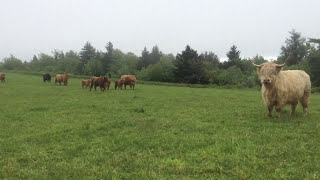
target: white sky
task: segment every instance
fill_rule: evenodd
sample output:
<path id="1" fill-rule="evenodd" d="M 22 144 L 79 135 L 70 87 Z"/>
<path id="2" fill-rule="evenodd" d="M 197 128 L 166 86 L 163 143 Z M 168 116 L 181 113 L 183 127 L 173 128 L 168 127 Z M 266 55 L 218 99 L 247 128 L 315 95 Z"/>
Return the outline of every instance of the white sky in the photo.
<path id="1" fill-rule="evenodd" d="M 146 0 L 89 0 L 0 0 L 0 60 L 12 54 L 21 59 L 29 61 L 33 56 L 42 52 L 51 54 L 52 49 L 56 49 L 65 51 L 70 50 L 80 51 L 86 41 L 91 42 L 93 46 L 99 50 L 105 51 L 104 47 L 108 41 L 112 42 L 115 48 L 118 48 L 125 52 L 132 52 L 140 56 L 142 49 L 146 46 L 150 51 L 153 45 L 158 45 L 162 52 L 175 54 L 183 50 L 187 44 L 200 53 L 206 51 L 212 51 L 217 54 L 219 58 L 224 59 L 228 50 L 234 43 L 241 52 L 241 57 L 251 57 L 257 54 L 267 57 L 274 57 L 279 55 L 281 46 L 289 35 L 288 31 L 294 28 L 305 37 L 320 38 L 320 0 L 232 0 Z"/>

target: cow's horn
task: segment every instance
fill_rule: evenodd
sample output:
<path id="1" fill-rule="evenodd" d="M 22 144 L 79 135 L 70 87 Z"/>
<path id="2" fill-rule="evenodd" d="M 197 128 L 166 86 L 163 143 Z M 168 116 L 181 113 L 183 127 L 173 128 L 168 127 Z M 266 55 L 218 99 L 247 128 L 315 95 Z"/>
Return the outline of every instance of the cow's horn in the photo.
<path id="1" fill-rule="evenodd" d="M 282 67 L 288 62 L 289 58 L 288 56 L 288 59 L 282 64 L 277 64 L 277 67 Z"/>
<path id="2" fill-rule="evenodd" d="M 253 65 L 257 67 L 262 67 L 262 65 L 258 65 L 253 62 L 253 60 L 250 60 Z"/>

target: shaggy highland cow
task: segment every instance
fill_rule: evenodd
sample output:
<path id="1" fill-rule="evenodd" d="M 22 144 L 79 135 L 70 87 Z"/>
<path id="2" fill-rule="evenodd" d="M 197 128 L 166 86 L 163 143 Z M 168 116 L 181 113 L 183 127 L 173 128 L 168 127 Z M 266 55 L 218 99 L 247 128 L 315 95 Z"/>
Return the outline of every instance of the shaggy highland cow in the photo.
<path id="1" fill-rule="evenodd" d="M 260 65 L 257 65 L 252 62 L 253 65 L 257 67 L 257 71 L 259 75 L 260 80 L 262 84 L 262 88 L 261 91 L 264 102 L 267 107 L 269 112 L 268 116 L 272 117 L 273 106 L 276 110 L 276 118 L 280 118 L 280 113 L 283 107 L 287 104 L 291 104 L 291 110 L 290 115 L 294 115 L 295 111 L 299 100 L 302 105 L 303 109 L 303 115 L 306 116 L 309 102 L 309 98 L 311 91 L 311 83 L 309 75 L 305 72 L 301 70 L 295 70 L 281 71 L 285 63 L 280 65 L 272 62 L 267 62 Z"/>

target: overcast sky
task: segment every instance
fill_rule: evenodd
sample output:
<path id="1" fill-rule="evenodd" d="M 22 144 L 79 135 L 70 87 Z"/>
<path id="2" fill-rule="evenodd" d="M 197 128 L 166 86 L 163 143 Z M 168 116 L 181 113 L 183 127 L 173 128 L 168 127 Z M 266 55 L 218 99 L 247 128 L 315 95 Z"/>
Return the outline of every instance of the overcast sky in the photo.
<path id="1" fill-rule="evenodd" d="M 295 29 L 305 37 L 320 38 L 320 0 L 218 0 L 105 0 L 0 0 L 0 60 L 12 54 L 21 59 L 29 61 L 33 56 L 42 52 L 51 54 L 52 49 L 56 49 L 65 51 L 70 50 L 80 51 L 86 41 L 91 42 L 93 46 L 99 50 L 105 51 L 104 47 L 108 41 L 112 42 L 115 48 L 118 48 L 125 52 L 132 52 L 140 56 L 142 49 L 146 46 L 149 50 L 157 44 L 162 52 L 175 54 L 183 50 L 187 44 L 200 53 L 206 51 L 213 51 L 222 59 L 233 44 L 237 46 L 241 52 L 241 57 L 251 57 L 257 54 L 267 57 L 274 57 L 279 55 L 281 46 L 289 35 L 288 31 Z"/>

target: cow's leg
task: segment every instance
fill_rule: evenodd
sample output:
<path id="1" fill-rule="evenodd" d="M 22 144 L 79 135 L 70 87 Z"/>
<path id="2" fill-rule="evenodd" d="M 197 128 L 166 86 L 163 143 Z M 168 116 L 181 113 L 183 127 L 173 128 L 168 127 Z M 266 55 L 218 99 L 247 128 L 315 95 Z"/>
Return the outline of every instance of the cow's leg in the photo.
<path id="1" fill-rule="evenodd" d="M 279 106 L 277 106 L 276 109 L 276 117 L 277 119 L 280 118 L 280 113 L 282 108 Z"/>
<path id="2" fill-rule="evenodd" d="M 268 114 L 269 117 L 272 118 L 273 105 L 269 105 L 268 108 L 269 113 Z"/>
<path id="3" fill-rule="evenodd" d="M 290 116 L 294 115 L 294 114 L 296 110 L 297 103 L 293 103 L 291 106 L 291 109 Z"/>
<path id="4" fill-rule="evenodd" d="M 307 114 L 307 112 L 309 101 L 310 92 L 305 92 L 303 97 L 302 97 L 300 101 L 302 105 L 303 109 L 303 116 L 306 116 Z"/>

